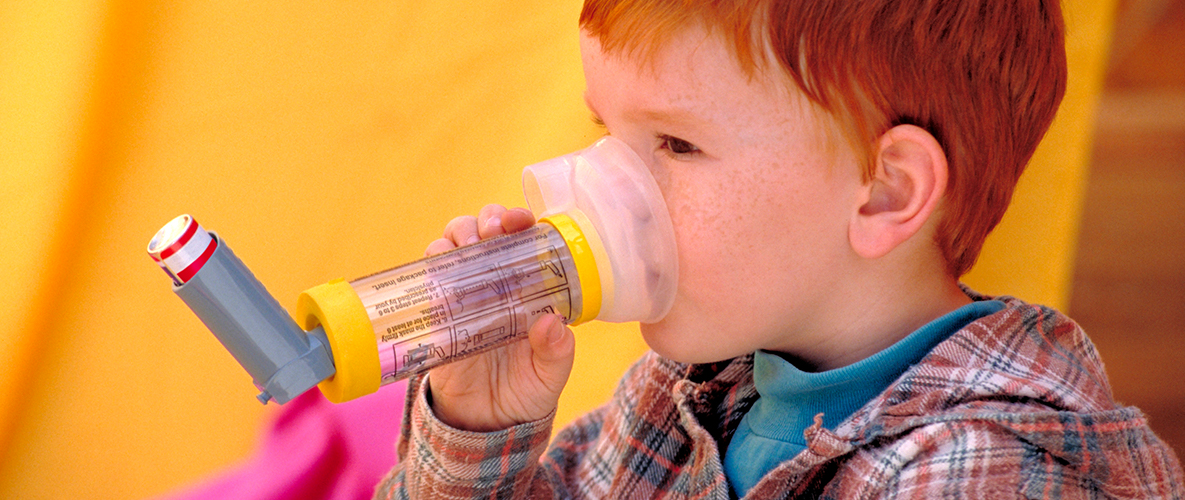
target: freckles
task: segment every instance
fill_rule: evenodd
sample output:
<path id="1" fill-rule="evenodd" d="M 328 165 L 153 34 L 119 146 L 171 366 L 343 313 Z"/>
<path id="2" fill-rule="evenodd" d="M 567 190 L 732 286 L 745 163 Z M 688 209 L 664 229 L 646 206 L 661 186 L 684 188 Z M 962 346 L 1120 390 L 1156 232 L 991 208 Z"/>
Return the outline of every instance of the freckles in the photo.
<path id="1" fill-rule="evenodd" d="M 727 215 L 727 208 L 722 206 L 720 194 L 712 184 L 701 179 L 697 181 L 680 176 L 671 176 L 668 188 L 664 193 L 675 228 L 679 243 L 699 244 L 702 238 L 721 236 L 721 234 L 709 234 L 719 228 L 722 217 Z"/>
<path id="2" fill-rule="evenodd" d="M 706 275 L 711 275 L 716 258 L 714 248 L 724 236 L 718 226 L 721 216 L 721 210 L 714 196 L 706 196 L 701 187 L 680 175 L 676 174 L 669 177 L 669 181 L 664 187 L 664 194 L 675 232 L 680 277 L 678 288 L 684 291 L 699 292 L 697 284 Z"/>
<path id="3" fill-rule="evenodd" d="M 797 199 L 800 195 L 801 186 L 795 183 L 791 177 L 791 170 L 786 168 L 778 160 L 767 160 L 763 162 L 756 162 L 739 171 L 733 178 L 733 189 L 737 196 L 735 200 L 737 213 L 749 220 L 743 221 L 752 224 L 772 224 L 793 216 L 789 208 L 792 204 L 792 200 Z"/>
<path id="4" fill-rule="evenodd" d="M 762 176 L 761 192 L 759 197 L 755 197 L 771 215 L 782 219 L 798 217 L 794 208 L 795 200 L 802 199 L 804 187 L 801 182 L 796 182 L 791 173 L 793 169 L 787 168 L 780 163 L 775 163 L 764 167 L 767 173 Z"/>

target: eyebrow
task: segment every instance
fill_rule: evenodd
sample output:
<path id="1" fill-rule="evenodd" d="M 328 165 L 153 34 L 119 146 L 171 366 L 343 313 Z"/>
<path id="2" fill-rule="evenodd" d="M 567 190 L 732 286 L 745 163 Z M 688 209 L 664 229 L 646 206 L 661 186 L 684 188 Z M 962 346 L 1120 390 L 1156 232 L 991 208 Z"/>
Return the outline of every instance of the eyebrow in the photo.
<path id="1" fill-rule="evenodd" d="M 639 117 L 644 120 L 662 123 L 704 123 L 705 120 L 690 112 L 681 108 L 674 107 L 669 109 L 660 109 L 646 108 L 628 113 L 630 117 Z M 587 91 L 583 95 L 586 106 L 592 114 L 594 121 L 603 122 L 601 115 L 593 104 Z"/>
<path id="2" fill-rule="evenodd" d="M 705 120 L 690 112 L 681 108 L 673 108 L 669 109 L 644 109 L 630 114 L 635 114 L 647 120 L 663 123 L 703 123 Z"/>

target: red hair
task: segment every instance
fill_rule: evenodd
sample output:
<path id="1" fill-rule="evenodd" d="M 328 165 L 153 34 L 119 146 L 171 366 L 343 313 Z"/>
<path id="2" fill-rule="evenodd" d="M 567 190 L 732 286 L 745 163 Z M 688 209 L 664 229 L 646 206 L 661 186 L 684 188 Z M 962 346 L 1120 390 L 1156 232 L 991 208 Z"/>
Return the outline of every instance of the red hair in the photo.
<path id="1" fill-rule="evenodd" d="M 872 179 L 871 150 L 878 136 L 897 124 L 912 124 L 926 129 L 940 142 L 948 158 L 949 177 L 936 238 L 951 275 L 959 278 L 975 263 L 986 236 L 1001 220 L 1020 175 L 1052 121 L 1065 90 L 1067 74 L 1061 8 L 1056 0 L 586 0 L 580 19 L 581 28 L 600 41 L 605 50 L 647 54 L 687 27 L 697 24 L 726 39 L 744 70 L 761 71 L 769 49 L 784 72 L 811 101 L 831 114 L 843 125 L 858 151 L 865 151 L 864 179 Z"/>

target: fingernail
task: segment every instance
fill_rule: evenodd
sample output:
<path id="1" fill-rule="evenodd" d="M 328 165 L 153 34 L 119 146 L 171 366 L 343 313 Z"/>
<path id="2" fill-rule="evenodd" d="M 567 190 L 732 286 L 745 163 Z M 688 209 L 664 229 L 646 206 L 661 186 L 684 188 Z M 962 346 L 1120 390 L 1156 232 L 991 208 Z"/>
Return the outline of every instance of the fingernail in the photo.
<path id="1" fill-rule="evenodd" d="M 562 317 L 554 315 L 550 317 L 551 323 L 548 328 L 548 341 L 553 344 L 559 342 L 563 336 L 563 328 Z"/>
<path id="2" fill-rule="evenodd" d="M 500 217 L 492 217 L 487 220 L 487 229 L 494 228 L 500 228 L 502 222 Z"/>
<path id="3" fill-rule="evenodd" d="M 476 243 L 480 241 L 480 239 L 478 235 L 471 235 L 466 241 L 466 245 L 471 245 Z"/>

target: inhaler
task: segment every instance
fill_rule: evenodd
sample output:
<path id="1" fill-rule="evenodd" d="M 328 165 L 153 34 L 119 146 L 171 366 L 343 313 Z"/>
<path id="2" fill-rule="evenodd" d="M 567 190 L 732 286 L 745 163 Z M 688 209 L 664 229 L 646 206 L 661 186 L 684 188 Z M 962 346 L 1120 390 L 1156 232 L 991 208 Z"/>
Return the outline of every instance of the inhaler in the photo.
<path id="1" fill-rule="evenodd" d="M 190 215 L 182 215 L 167 224 L 150 241 L 147 252 L 172 279 L 174 292 L 187 304 L 253 378 L 261 402 L 287 402 L 316 385 L 331 402 L 344 402 L 376 391 L 382 385 L 524 338 L 530 326 L 543 314 L 558 314 L 571 326 L 596 319 L 611 322 L 657 322 L 673 305 L 678 271 L 673 227 L 659 189 L 642 160 L 623 142 L 607 136 L 586 149 L 526 167 L 523 172 L 524 192 L 538 223 L 524 231 L 492 238 L 347 282 L 339 279 L 308 289 L 298 297 L 295 316 L 291 318 L 215 232 L 205 230 Z"/>

